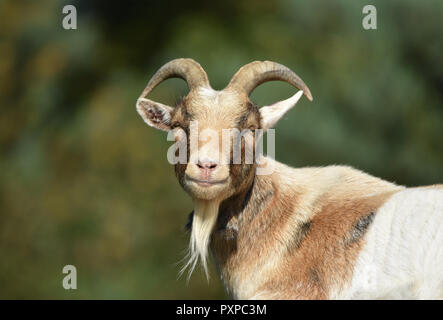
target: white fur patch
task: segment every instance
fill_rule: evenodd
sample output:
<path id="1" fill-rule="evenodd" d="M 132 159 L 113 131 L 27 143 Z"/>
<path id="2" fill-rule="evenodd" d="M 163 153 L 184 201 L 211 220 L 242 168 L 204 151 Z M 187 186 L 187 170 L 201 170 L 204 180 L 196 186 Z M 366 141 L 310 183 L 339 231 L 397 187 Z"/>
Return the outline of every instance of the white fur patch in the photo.
<path id="1" fill-rule="evenodd" d="M 334 298 L 353 299 L 443 299 L 443 190 L 413 188 L 415 189 L 407 189 L 396 194 L 380 208 L 375 217 L 374 222 L 366 237 L 366 244 L 357 260 L 351 285 L 345 292 L 339 294 Z"/>
<path id="2" fill-rule="evenodd" d="M 189 267 L 188 281 L 195 268 L 199 259 L 200 259 L 207 278 L 209 281 L 209 276 L 207 264 L 208 250 L 212 232 L 217 220 L 219 206 L 219 202 L 214 200 L 209 201 L 203 200 L 195 200 L 193 219 L 190 240 L 189 251 L 187 256 L 188 260 L 180 272 L 180 275 Z"/>
<path id="3" fill-rule="evenodd" d="M 268 129 L 274 127 L 279 120 L 283 117 L 286 112 L 294 106 L 299 100 L 303 94 L 303 91 L 300 90 L 294 95 L 288 99 L 281 101 L 269 106 L 265 106 L 260 109 L 260 113 L 263 120 L 262 124 L 264 129 Z"/>
<path id="4" fill-rule="evenodd" d="M 212 99 L 213 98 L 218 99 L 219 95 L 222 92 L 214 90 L 211 88 L 204 87 L 200 87 L 198 90 L 198 93 L 203 97 Z M 217 103 L 219 102 L 217 101 L 216 101 Z"/>

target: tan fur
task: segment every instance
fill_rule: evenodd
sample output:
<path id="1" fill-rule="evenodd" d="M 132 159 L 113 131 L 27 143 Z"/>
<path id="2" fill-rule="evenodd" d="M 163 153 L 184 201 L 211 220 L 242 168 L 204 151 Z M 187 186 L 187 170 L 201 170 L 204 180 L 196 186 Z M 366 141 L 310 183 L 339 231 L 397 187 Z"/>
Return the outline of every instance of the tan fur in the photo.
<path id="1" fill-rule="evenodd" d="M 232 215 L 226 225 L 237 229 L 238 233 L 235 238 L 226 235 L 226 229 L 219 225 L 213 236 L 213 252 L 227 290 L 233 297 L 242 299 L 251 297 L 283 299 L 323 299 L 340 290 L 350 280 L 354 263 L 363 242 L 363 238 L 348 245 L 346 241 L 356 223 L 365 216 L 376 211 L 394 193 L 402 188 L 347 167 L 336 166 L 320 168 L 293 169 L 277 163 L 277 171 L 271 176 L 256 176 L 251 197 L 251 205 Z M 293 241 L 305 222 L 310 222 L 310 227 L 301 239 Z M 319 187 L 319 192 L 311 192 Z"/>

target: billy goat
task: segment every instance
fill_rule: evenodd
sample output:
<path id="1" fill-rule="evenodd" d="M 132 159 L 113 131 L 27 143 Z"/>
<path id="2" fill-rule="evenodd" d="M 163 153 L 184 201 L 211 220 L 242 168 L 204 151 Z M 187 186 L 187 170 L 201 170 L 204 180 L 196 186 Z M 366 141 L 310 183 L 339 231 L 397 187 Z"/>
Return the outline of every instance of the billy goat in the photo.
<path id="1" fill-rule="evenodd" d="M 240 131 L 247 129 L 253 132 L 272 128 L 287 111 L 294 106 L 303 94 L 312 101 L 310 90 L 295 73 L 283 65 L 269 61 L 249 63 L 241 68 L 233 77 L 225 89 L 218 91 L 211 88 L 206 73 L 198 63 L 191 59 L 176 59 L 162 66 L 148 83 L 137 102 L 137 111 L 148 125 L 161 130 L 173 132 L 176 142 L 187 145 L 187 163 L 175 163 L 175 172 L 180 184 L 193 199 L 194 210 L 189 219 L 190 239 L 189 257 L 187 265 L 192 271 L 199 259 L 207 271 L 207 257 L 210 250 L 227 293 L 235 299 L 394 299 L 398 298 L 443 299 L 443 185 L 413 188 L 408 188 L 388 182 L 347 166 L 310 167 L 297 169 L 286 166 L 269 157 L 261 156 L 261 164 L 245 162 L 232 163 L 232 150 L 221 151 L 208 141 L 199 139 L 196 147 L 189 146 L 192 121 L 198 121 L 198 134 L 207 129 L 215 130 L 220 136 L 223 129 L 236 128 Z M 287 82 L 301 90 L 291 98 L 260 108 L 249 99 L 249 95 L 259 85 L 273 79 Z M 172 77 L 184 78 L 189 88 L 189 93 L 174 108 L 145 98 L 161 81 Z M 241 143 L 242 152 L 249 145 L 258 138 L 247 133 Z M 272 164 L 272 173 L 259 175 L 257 168 Z"/>

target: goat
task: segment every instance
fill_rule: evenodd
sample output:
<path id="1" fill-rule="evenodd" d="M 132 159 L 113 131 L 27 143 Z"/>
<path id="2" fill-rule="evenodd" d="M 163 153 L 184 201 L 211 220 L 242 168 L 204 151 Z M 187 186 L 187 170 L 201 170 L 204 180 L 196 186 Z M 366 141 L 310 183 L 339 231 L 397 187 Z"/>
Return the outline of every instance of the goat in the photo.
<path id="1" fill-rule="evenodd" d="M 255 61 L 240 68 L 223 91 L 211 89 L 207 75 L 201 66 L 192 59 L 175 59 L 161 67 L 151 79 L 137 101 L 136 109 L 148 126 L 173 133 L 175 141 L 188 146 L 186 155 L 189 163 L 175 163 L 175 173 L 181 186 L 193 198 L 194 208 L 189 220 L 190 244 L 187 267 L 192 271 L 199 259 L 207 274 L 207 259 L 209 248 L 227 294 L 234 299 L 434 299 L 443 298 L 443 185 L 409 188 L 388 182 L 347 166 L 291 168 L 267 156 L 261 156 L 262 164 L 241 162 L 232 164 L 232 150 L 223 152 L 198 139 L 197 147 L 189 148 L 191 121 L 198 121 L 198 134 L 208 128 L 220 133 L 222 129 L 231 128 L 257 130 L 270 130 L 286 112 L 295 105 L 303 94 L 312 101 L 311 92 L 299 76 L 283 65 L 268 61 Z M 285 81 L 300 90 L 292 98 L 260 108 L 249 99 L 251 92 L 260 84 L 273 80 Z M 174 108 L 145 98 L 161 81 L 172 77 L 181 78 L 187 82 L 190 92 Z M 270 174 L 260 175 L 256 172 L 261 165 L 272 165 L 274 169 Z M 243 151 L 248 143 L 244 139 L 241 146 Z"/>

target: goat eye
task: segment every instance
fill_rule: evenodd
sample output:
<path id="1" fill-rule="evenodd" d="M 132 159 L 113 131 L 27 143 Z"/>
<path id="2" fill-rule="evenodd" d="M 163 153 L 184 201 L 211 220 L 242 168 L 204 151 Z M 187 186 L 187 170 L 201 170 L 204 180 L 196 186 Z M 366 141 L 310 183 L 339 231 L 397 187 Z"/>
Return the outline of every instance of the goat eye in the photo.
<path id="1" fill-rule="evenodd" d="M 176 122 L 172 124 L 171 128 L 174 129 L 178 127 L 180 127 L 180 123 Z"/>

